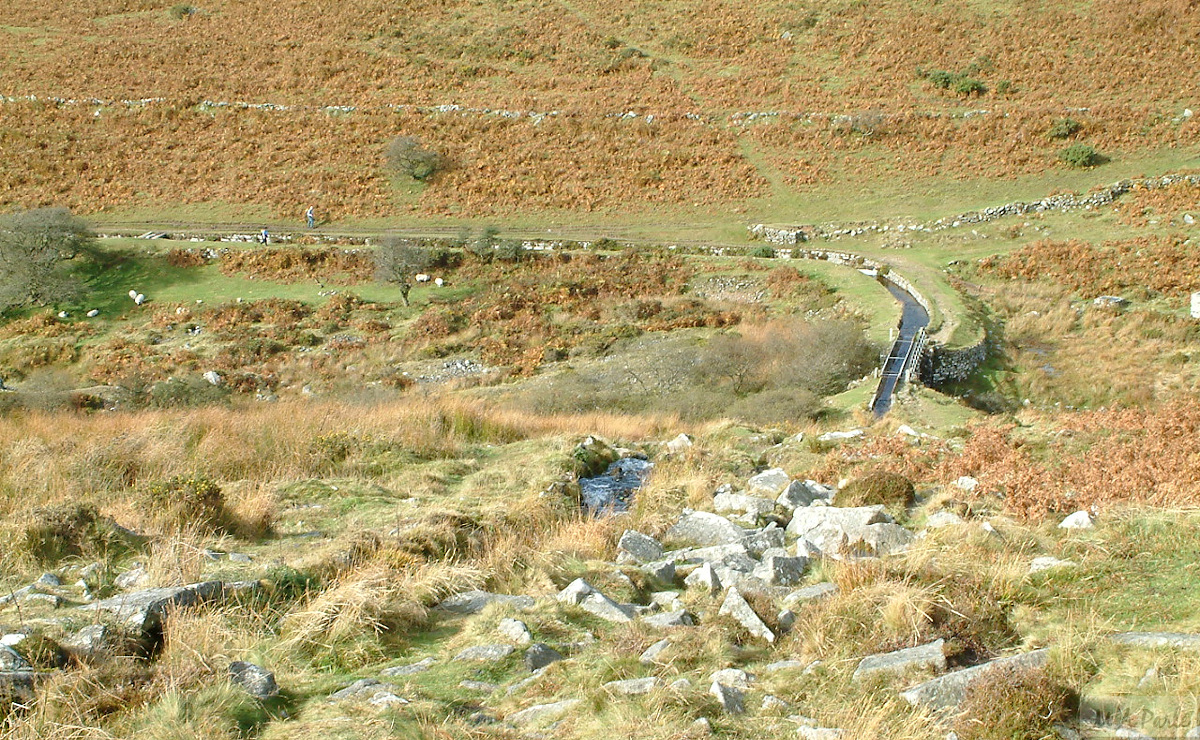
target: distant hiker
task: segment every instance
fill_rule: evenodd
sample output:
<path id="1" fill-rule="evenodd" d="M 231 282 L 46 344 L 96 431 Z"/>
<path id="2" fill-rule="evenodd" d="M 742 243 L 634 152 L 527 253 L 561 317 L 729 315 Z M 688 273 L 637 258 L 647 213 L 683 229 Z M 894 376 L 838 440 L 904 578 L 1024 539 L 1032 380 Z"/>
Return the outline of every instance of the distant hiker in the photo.
<path id="1" fill-rule="evenodd" d="M 263 245 L 268 245 L 269 241 L 269 236 L 268 229 L 263 227 L 260 233 L 260 240 Z"/>
<path id="2" fill-rule="evenodd" d="M 305 217 L 307 222 L 307 227 L 312 230 L 315 226 L 315 219 L 314 208 L 313 206 L 309 206 L 305 213 Z"/>

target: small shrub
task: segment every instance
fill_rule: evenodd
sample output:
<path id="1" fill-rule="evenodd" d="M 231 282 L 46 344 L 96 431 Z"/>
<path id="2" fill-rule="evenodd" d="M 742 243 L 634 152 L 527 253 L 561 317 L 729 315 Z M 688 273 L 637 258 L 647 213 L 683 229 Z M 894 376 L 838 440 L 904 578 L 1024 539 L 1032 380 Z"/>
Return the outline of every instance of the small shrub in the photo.
<path id="1" fill-rule="evenodd" d="M 1007 95 L 1015 91 L 1013 84 L 1010 80 L 1004 79 L 997 82 L 995 89 L 996 93 L 1000 95 Z"/>
<path id="2" fill-rule="evenodd" d="M 954 73 L 944 70 L 937 69 L 928 71 L 925 75 L 926 79 L 937 88 L 942 89 L 950 89 L 956 82 L 959 76 Z"/>
<path id="3" fill-rule="evenodd" d="M 198 267 L 207 264 L 208 260 L 201 251 L 194 249 L 177 249 L 169 250 L 165 258 L 168 265 L 179 268 Z"/>
<path id="4" fill-rule="evenodd" d="M 224 531 L 229 529 L 230 518 L 220 486 L 206 475 L 175 476 L 168 480 L 152 482 L 144 488 L 146 502 L 162 523 L 172 529 L 182 530 L 196 527 L 204 529 Z"/>
<path id="5" fill-rule="evenodd" d="M 70 657 L 66 650 L 56 641 L 41 634 L 34 634 L 27 637 L 19 643 L 17 650 L 35 669 L 46 670 L 65 668 L 70 661 Z"/>
<path id="6" fill-rule="evenodd" d="M 72 503 L 33 509 L 31 520 L 24 530 L 21 547 L 24 553 L 41 565 L 51 565 L 67 557 L 78 556 L 97 556 L 116 549 L 132 549 L 137 543 L 125 536 L 91 504 Z"/>
<path id="7" fill-rule="evenodd" d="M 385 155 L 387 168 L 396 175 L 409 177 L 415 180 L 424 181 L 436 174 L 444 165 L 443 159 L 438 152 L 427 147 L 414 137 L 406 136 L 398 136 L 390 143 Z"/>
<path id="8" fill-rule="evenodd" d="M 775 251 L 772 247 L 765 245 L 761 245 L 754 248 L 750 253 L 750 257 L 765 258 L 775 258 Z"/>
<path id="9" fill-rule="evenodd" d="M 911 481 L 901 475 L 885 471 L 872 471 L 852 481 L 837 493 L 838 506 L 867 506 L 881 504 L 895 517 L 902 518 L 915 499 L 915 490 Z"/>
<path id="10" fill-rule="evenodd" d="M 1047 132 L 1047 137 L 1053 140 L 1058 140 L 1067 139 L 1079 132 L 1083 127 L 1081 123 L 1068 117 L 1060 119 L 1053 124 Z"/>
<path id="11" fill-rule="evenodd" d="M 962 77 L 955 81 L 953 88 L 955 92 L 960 95 L 969 97 L 983 95 L 986 91 L 986 86 L 979 80 L 969 77 Z"/>
<path id="12" fill-rule="evenodd" d="M 969 685 L 961 705 L 962 713 L 955 723 L 954 729 L 961 740 L 1033 740 L 1054 735 L 1053 725 L 1071 717 L 1077 705 L 1077 700 L 1072 691 L 1054 681 L 1045 669 L 1025 668 L 1002 666 L 987 671 L 984 675 Z"/>
<path id="13" fill-rule="evenodd" d="M 1090 168 L 1103 163 L 1105 159 L 1095 148 L 1088 144 L 1076 143 L 1065 148 L 1059 152 L 1059 160 L 1072 167 L 1083 168 Z"/>
<path id="14" fill-rule="evenodd" d="M 194 5 L 183 3 L 173 5 L 169 12 L 170 16 L 177 20 L 183 20 L 199 13 L 199 9 Z"/>

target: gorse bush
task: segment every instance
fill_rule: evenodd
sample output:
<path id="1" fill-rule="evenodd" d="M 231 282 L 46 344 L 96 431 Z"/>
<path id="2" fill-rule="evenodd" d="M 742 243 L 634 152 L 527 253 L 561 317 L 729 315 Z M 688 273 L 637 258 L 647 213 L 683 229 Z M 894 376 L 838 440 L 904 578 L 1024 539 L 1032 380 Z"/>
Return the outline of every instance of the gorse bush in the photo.
<path id="1" fill-rule="evenodd" d="M 196 528 L 213 531 L 227 531 L 230 527 L 231 519 L 221 487 L 212 479 L 204 475 L 181 476 L 147 484 L 144 489 L 145 500 L 161 523 L 169 529 L 179 530 Z"/>
<path id="2" fill-rule="evenodd" d="M 1104 163 L 1107 159 L 1089 144 L 1075 143 L 1059 151 L 1059 160 L 1070 166 L 1080 168 L 1090 168 Z"/>
<path id="3" fill-rule="evenodd" d="M 1049 129 L 1046 134 L 1048 138 L 1060 140 L 1069 138 L 1081 131 L 1083 127 L 1081 123 L 1069 117 L 1057 120 Z"/>

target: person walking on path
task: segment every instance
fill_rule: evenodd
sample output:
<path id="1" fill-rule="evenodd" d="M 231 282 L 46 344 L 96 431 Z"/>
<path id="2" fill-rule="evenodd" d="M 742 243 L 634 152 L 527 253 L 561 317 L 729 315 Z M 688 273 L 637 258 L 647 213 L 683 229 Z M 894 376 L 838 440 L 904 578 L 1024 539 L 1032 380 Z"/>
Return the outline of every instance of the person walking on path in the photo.
<path id="1" fill-rule="evenodd" d="M 269 234 L 268 230 L 265 226 L 260 233 L 260 241 L 264 246 L 268 245 L 269 241 Z"/>
<path id="2" fill-rule="evenodd" d="M 309 206 L 305 213 L 305 216 L 308 228 L 311 229 L 315 228 L 315 223 L 314 206 Z"/>

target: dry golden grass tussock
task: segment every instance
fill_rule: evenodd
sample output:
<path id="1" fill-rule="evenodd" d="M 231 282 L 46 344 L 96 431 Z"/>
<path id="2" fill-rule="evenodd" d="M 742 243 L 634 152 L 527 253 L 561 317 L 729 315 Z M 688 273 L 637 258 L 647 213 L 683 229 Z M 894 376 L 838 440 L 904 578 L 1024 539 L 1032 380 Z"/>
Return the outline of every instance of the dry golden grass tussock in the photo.
<path id="1" fill-rule="evenodd" d="M 157 682 L 163 689 L 183 691 L 200 684 L 212 682 L 214 676 L 220 676 L 230 662 L 243 659 L 246 654 L 256 646 L 257 638 L 247 628 L 248 618 L 237 610 L 192 609 L 173 609 L 164 621 L 163 649 L 155 665 Z"/>
<path id="2" fill-rule="evenodd" d="M 471 566 L 440 563 L 416 564 L 402 572 L 372 563 L 346 574 L 331 587 L 284 619 L 282 633 L 285 648 L 330 649 L 337 645 L 387 633 L 398 634 L 423 624 L 427 616 L 427 607 L 447 595 L 482 585 L 482 572 Z"/>
<path id="3" fill-rule="evenodd" d="M 146 561 L 147 585 L 153 587 L 186 585 L 200 580 L 207 560 L 204 553 L 208 538 L 197 529 L 182 529 L 164 535 L 151 544 L 149 556 Z"/>

